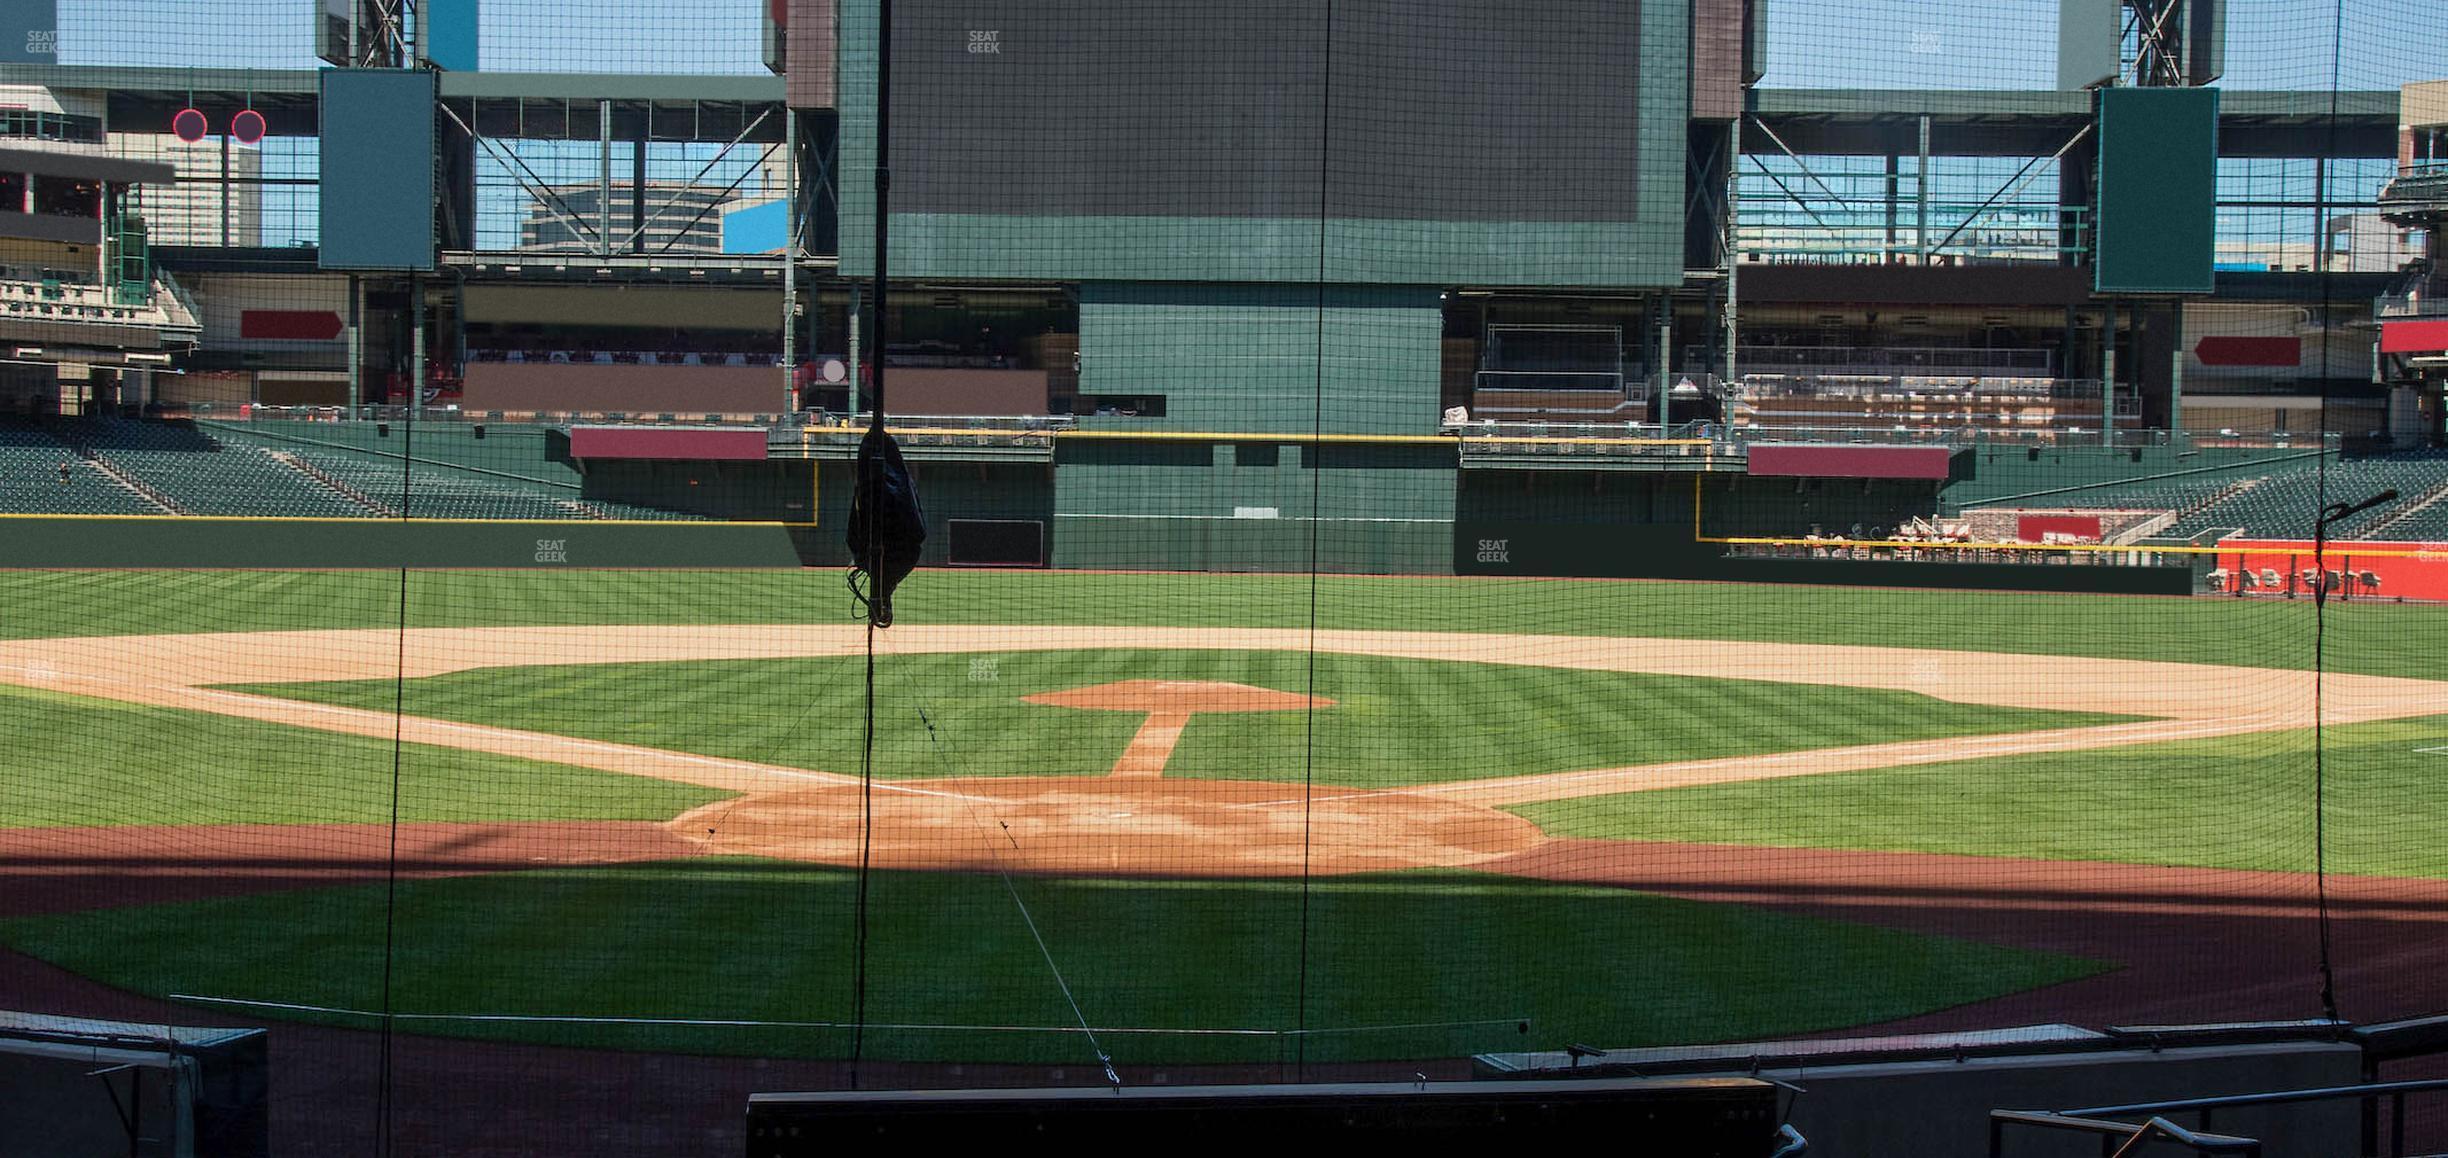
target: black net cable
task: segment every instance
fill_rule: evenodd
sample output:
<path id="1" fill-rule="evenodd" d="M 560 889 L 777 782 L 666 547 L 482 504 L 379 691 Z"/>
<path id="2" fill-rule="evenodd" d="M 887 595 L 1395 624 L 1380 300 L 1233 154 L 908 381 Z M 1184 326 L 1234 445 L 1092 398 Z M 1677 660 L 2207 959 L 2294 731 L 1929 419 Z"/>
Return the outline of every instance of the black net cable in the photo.
<path id="1" fill-rule="evenodd" d="M 393 1153 L 394 1039 L 396 1024 L 394 996 L 399 896 L 401 803 L 404 774 L 407 676 L 406 665 L 409 611 L 410 569 L 404 559 L 398 573 L 397 616 L 394 663 L 390 782 L 389 787 L 384 916 L 384 945 L 381 983 L 379 1056 L 376 1088 L 377 1154 Z M 422 407 L 410 405 L 403 423 L 400 488 L 399 522 L 404 528 L 411 517 L 416 416 Z"/>
<path id="2" fill-rule="evenodd" d="M 2340 1018 L 2332 949 L 2332 918 L 2329 905 L 2327 854 L 2327 783 L 2325 725 L 2326 641 L 2328 590 L 2327 548 L 2330 519 L 2329 472 L 2331 453 L 2316 456 L 2315 497 L 2313 684 L 2311 734 L 2314 785 L 2313 830 L 2319 998 L 2323 1016 L 2334 1023 Z M 2326 362 L 2335 321 L 2335 258 L 2325 255 L 2319 265 L 2322 359 L 2318 405 L 2318 431 L 2330 431 L 2330 404 L 2335 385 Z M 2339 92 L 2342 85 L 2342 46 L 2345 18 L 2344 0 L 2336 0 L 2332 13 L 2326 141 L 2327 154 L 2336 157 L 2339 133 Z M 2314 191 L 2316 229 L 2325 227 L 2331 197 L 2327 172 L 2322 171 Z"/>
<path id="3" fill-rule="evenodd" d="M 889 328 L 887 291 L 889 227 L 892 0 L 878 0 L 876 138 L 873 277 L 875 307 L 868 318 L 870 362 L 870 438 L 880 438 L 885 431 L 886 340 Z M 859 1089 L 865 1042 L 870 897 L 874 823 L 873 796 L 876 693 L 876 617 L 870 608 L 864 632 L 864 693 L 860 766 L 860 842 L 853 917 L 853 1038 L 850 1052 L 849 1085 Z M 876 558 L 881 531 L 880 520 L 869 519 L 867 558 Z M 879 580 L 870 574 L 870 598 L 881 598 L 884 593 Z M 788 249 L 790 260 L 796 261 L 795 243 Z M 861 459 L 861 473 L 867 471 L 866 459 Z M 851 372 L 855 392 L 857 372 Z"/>
<path id="4" fill-rule="evenodd" d="M 1027 929 L 1058 990 L 1095 1057 L 1108 1084 L 1118 1092 L 1123 1084 L 1110 1054 L 1086 1014 L 1014 879 L 1004 849 L 994 838 L 999 835 L 1015 849 L 1019 846 L 1007 823 L 997 818 L 993 829 L 989 829 L 974 796 L 962 792 L 960 802 L 986 847 L 993 852 L 995 872 Z M 946 749 L 935 715 L 924 696 L 915 696 L 914 708 L 924 730 L 931 755 L 953 778 L 973 779 L 973 768 Z"/>
<path id="5" fill-rule="evenodd" d="M 1327 312 L 1329 205 L 1332 113 L 1333 3 L 1329 0 L 1324 8 L 1318 165 L 1318 247 L 1311 441 L 1305 452 L 1318 458 L 1310 473 L 1310 512 L 1308 534 L 1306 689 L 1308 695 L 1304 722 L 1302 859 L 1295 1003 L 1295 1071 L 1297 1079 L 1306 1080 L 1314 798 L 1316 766 L 1318 589 L 1324 470 L 1323 405 Z"/>

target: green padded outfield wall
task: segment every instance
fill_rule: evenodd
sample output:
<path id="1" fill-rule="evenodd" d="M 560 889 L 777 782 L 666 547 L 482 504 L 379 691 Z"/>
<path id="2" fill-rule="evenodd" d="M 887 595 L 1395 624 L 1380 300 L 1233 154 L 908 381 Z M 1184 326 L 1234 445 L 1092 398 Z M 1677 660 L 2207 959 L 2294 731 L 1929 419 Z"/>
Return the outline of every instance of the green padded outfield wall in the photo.
<path id="1" fill-rule="evenodd" d="M 1233 5 L 1197 0 L 1086 0 L 1059 6 L 1015 0 L 903 0 L 895 5 L 891 272 L 913 278 L 1662 287 L 1681 281 L 1690 0 L 1555 0 L 1529 9 L 1464 0 L 1356 0 L 1331 6 Z M 878 21 L 876 0 L 841 4 L 840 109 L 841 271 L 854 277 L 872 274 Z"/>
<path id="2" fill-rule="evenodd" d="M 171 516 L 87 517 L 13 517 L 0 522 L 0 568 L 145 568 L 245 570 L 527 568 L 792 568 L 823 560 L 803 558 L 797 528 L 761 523 L 677 522 L 630 523 L 578 520 L 562 522 L 365 519 L 230 519 Z"/>
<path id="3" fill-rule="evenodd" d="M 1454 493 L 1453 451 L 1437 445 L 1279 442 L 1137 442 L 1066 440 L 1060 444 L 1054 487 L 1053 565 L 1063 568 L 1294 572 L 1307 570 L 1314 551 L 1319 570 L 1342 573 L 1435 574 L 1450 572 Z"/>
<path id="4" fill-rule="evenodd" d="M 1437 290 L 1417 287 L 1212 285 L 1153 283 L 1089 283 L 1080 288 L 1080 393 L 1084 395 L 1161 395 L 1167 400 L 1164 418 L 1128 418 L 1126 428 L 1214 432 L 1432 434 L 1439 428 L 1441 305 Z"/>
<path id="5" fill-rule="evenodd" d="M 927 538 L 918 561 L 922 567 L 949 565 L 950 523 L 955 520 L 1016 520 L 1043 523 L 1049 555 L 1056 535 L 1054 469 L 1052 463 L 952 461 L 915 457 L 909 463 L 926 519 Z M 827 566 L 847 566 L 850 558 L 843 538 L 856 474 L 851 461 L 828 461 L 821 464 L 817 543 L 810 560 Z"/>
<path id="6" fill-rule="evenodd" d="M 2219 91 L 2211 88 L 2107 88 L 2098 91 L 2098 206 L 2093 288 L 2100 293 L 2210 293 L 2213 289 Z"/>

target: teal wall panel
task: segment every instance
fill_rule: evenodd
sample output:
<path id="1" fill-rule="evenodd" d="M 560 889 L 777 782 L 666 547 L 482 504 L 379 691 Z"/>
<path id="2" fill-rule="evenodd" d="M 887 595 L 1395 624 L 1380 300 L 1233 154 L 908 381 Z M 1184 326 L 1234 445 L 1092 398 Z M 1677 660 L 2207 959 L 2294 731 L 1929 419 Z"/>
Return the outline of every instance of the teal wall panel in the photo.
<path id="1" fill-rule="evenodd" d="M 1082 287 L 1080 314 L 1081 394 L 1165 395 L 1166 417 L 1130 420 L 1144 428 L 1227 432 L 1432 433 L 1437 429 L 1442 311 L 1437 290 L 1417 287 L 1214 285 L 1155 283 L 1091 283 Z"/>
<path id="2" fill-rule="evenodd" d="M 2107 88 L 2098 93 L 2098 202 L 2096 246 L 2093 262 L 2095 291 L 2103 293 L 2210 293 L 2214 288 L 2213 278 L 2219 90 L 2207 88 Z"/>
<path id="3" fill-rule="evenodd" d="M 320 176 L 318 184 L 318 269 L 433 270 L 436 264 L 435 215 L 437 158 L 434 127 L 437 78 L 432 70 L 329 69 L 320 70 Z"/>

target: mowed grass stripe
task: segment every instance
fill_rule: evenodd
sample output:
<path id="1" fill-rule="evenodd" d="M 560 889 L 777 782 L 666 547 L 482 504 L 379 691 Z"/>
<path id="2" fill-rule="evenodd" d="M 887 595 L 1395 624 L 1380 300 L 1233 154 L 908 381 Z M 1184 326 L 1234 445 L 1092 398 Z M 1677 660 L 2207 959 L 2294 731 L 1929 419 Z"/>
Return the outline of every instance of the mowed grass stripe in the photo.
<path id="1" fill-rule="evenodd" d="M 1328 1029 L 1415 1023 L 1496 1022 L 1443 1029 L 1324 1034 L 1308 1041 L 1309 1061 L 1438 1056 L 1593 1041 L 1625 1046 L 1774 1037 L 1890 1019 L 2089 975 L 2098 963 L 1733 906 L 1453 871 L 1315 881 L 1308 895 L 1307 1026 Z M 393 1004 L 403 1012 L 810 1022 L 848 1019 L 852 873 L 758 860 L 706 860 L 400 882 Z M 1022 879 L 1013 882 L 1091 1025 L 1156 1029 L 1287 1029 L 1296 1024 L 1300 882 Z M 110 984 L 147 995 L 186 994 L 359 1009 L 372 1007 L 381 963 L 383 889 L 357 886 L 0 921 L 0 942 Z M 1075 1024 L 1069 1006 L 1003 882 L 989 875 L 879 873 L 872 882 L 868 1017 L 878 1023 L 1064 1027 Z M 842 1056 L 849 1035 L 831 1030 L 412 1021 L 413 1032 L 588 1046 L 770 1056 Z M 870 1031 L 868 1058 L 1095 1064 L 1076 1033 Z M 1102 1043 L 1121 1064 L 1276 1060 L 1288 1038 L 1108 1033 Z"/>
<path id="2" fill-rule="evenodd" d="M 1326 576 L 1316 586 L 1319 627 L 1805 642 L 2124 658 L 2299 669 L 2311 664 L 2312 609 L 2308 601 L 1862 589 L 1707 583 Z M 402 579 L 397 572 L 0 571 L 0 637 L 388 627 L 399 621 Z M 836 571 L 610 571 L 411 571 L 405 586 L 411 626 L 848 622 L 854 615 Z M 1307 576 L 930 570 L 917 574 L 895 598 L 900 618 L 909 623 L 1306 627 L 1311 590 Z M 2333 602 L 2329 621 L 2331 670 L 2384 676 L 2428 672 L 2448 649 L 2448 606 Z"/>
<path id="3" fill-rule="evenodd" d="M 392 816 L 393 748 L 387 741 L 210 714 L 0 685 L 0 827 L 237 824 L 387 823 Z M 400 751 L 399 814 L 404 821 L 662 820 L 726 795 L 711 789 L 458 749 L 409 744 Z"/>
<path id="4" fill-rule="evenodd" d="M 1958 704 L 1900 691 L 1330 654 L 1314 657 L 1315 693 L 1335 702 L 1314 712 L 1314 774 L 1319 784 L 1371 788 L 1847 745 L 2109 723 L 2133 717 Z M 863 661 L 856 656 L 476 669 L 408 681 L 404 710 L 415 715 L 821 770 L 858 768 L 864 705 Z M 1024 695 L 1137 679 L 1222 681 L 1294 692 L 1311 690 L 1312 657 L 1300 652 L 1108 649 L 1083 651 L 888 656 L 879 666 L 877 772 L 888 777 L 1104 775 L 1143 720 L 1138 714 L 1028 704 Z M 1299 782 L 1311 773 L 1310 714 L 1277 712 L 1196 714 L 1182 734 L 1165 771 L 1167 776 Z M 396 693 L 392 680 L 254 685 L 241 690 L 351 707 L 390 710 Z"/>
<path id="5" fill-rule="evenodd" d="M 2301 729 L 2069 753 L 2017 756 L 1758 783 L 1720 785 L 1525 805 L 1513 808 L 1554 835 L 2120 862 L 2307 873 L 2315 868 L 2312 732 Z M 2325 802 L 2329 872 L 2448 879 L 2448 848 L 2437 837 L 2448 828 L 2448 756 L 2414 749 L 2448 743 L 2448 715 L 2334 727 L 2327 734 Z"/>

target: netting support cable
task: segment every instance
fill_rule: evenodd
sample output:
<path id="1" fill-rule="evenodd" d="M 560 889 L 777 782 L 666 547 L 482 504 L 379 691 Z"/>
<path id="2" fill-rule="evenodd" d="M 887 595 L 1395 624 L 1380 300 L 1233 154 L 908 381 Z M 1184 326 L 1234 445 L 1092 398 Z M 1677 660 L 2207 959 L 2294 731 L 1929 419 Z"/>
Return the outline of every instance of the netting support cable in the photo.
<path id="1" fill-rule="evenodd" d="M 888 330 L 886 303 L 889 229 L 892 0 L 879 0 L 876 56 L 873 291 L 876 306 L 868 313 L 870 363 L 870 432 L 882 433 L 885 421 L 885 346 Z M 874 818 L 873 807 L 876 690 L 876 623 L 874 614 L 868 614 L 864 638 L 864 696 L 860 774 L 860 844 L 853 919 L 853 1031 L 849 1073 L 851 1089 L 859 1089 L 865 1042 L 868 942 Z M 877 557 L 881 520 L 869 519 L 868 559 Z"/>
<path id="2" fill-rule="evenodd" d="M 1295 998 L 1294 1068 L 1296 1080 L 1306 1081 L 1307 978 L 1309 970 L 1316 726 L 1318 599 L 1322 509 L 1323 461 L 1310 464 L 1311 506 L 1308 533 L 1307 647 L 1305 654 L 1306 688 L 1304 723 L 1301 878 Z M 1322 459 L 1326 450 L 1323 427 L 1324 362 L 1327 350 L 1327 278 L 1329 270 L 1331 119 L 1334 6 L 1330 0 L 1324 6 L 1324 32 L 1321 57 L 1321 104 L 1319 150 L 1318 248 L 1311 443 L 1300 452 Z"/>
<path id="3" fill-rule="evenodd" d="M 1002 845 L 993 838 L 999 834 L 1016 849 L 1019 845 L 1006 824 L 998 820 L 994 829 L 987 828 L 986 819 L 978 813 L 976 798 L 962 793 L 960 799 L 994 860 L 996 872 L 1032 938 L 1080 1032 L 1085 1036 L 1110 1086 L 1119 1094 L 1123 1084 L 1110 1054 L 1099 1039 L 1099 1030 L 1091 1025 L 1006 865 L 1007 856 Z M 920 695 L 915 706 L 929 743 L 929 748 L 943 770 L 956 779 L 969 779 L 969 769 L 945 749 L 929 703 Z"/>
<path id="4" fill-rule="evenodd" d="M 386 855 L 383 956 L 380 1003 L 381 1014 L 376 1081 L 376 1154 L 385 1156 L 393 1152 L 391 1123 L 393 1110 L 395 1009 L 393 1004 L 400 874 L 400 825 L 405 742 L 406 647 L 408 638 L 410 569 L 404 560 L 398 572 L 394 683 L 394 729 L 391 746 L 391 776 Z M 412 382 L 403 430 L 399 512 L 402 523 L 410 519 L 413 488 L 413 444 L 421 383 Z"/>
<path id="5" fill-rule="evenodd" d="M 2319 999 L 2323 1016 L 2333 1023 L 2339 1020 L 2332 943 L 2332 927 L 2327 876 L 2325 729 L 2325 639 L 2327 588 L 2326 552 L 2330 523 L 2350 512 L 2342 504 L 2331 506 L 2329 495 L 2329 453 L 2316 458 L 2314 544 L 2314 651 L 2312 723 L 2317 960 Z M 2326 166 L 2316 170 L 2314 226 L 2321 308 L 2323 370 L 2318 400 L 2318 428 L 2323 439 L 2330 437 L 2332 384 L 2325 365 L 2331 331 L 2335 325 L 2334 262 L 2318 234 L 2324 229 L 2329 196 Z M 2326 127 L 2326 154 L 2334 156 L 2339 143 L 2339 87 L 2342 81 L 2343 0 L 2336 0 L 2333 10 L 2329 104 Z"/>

